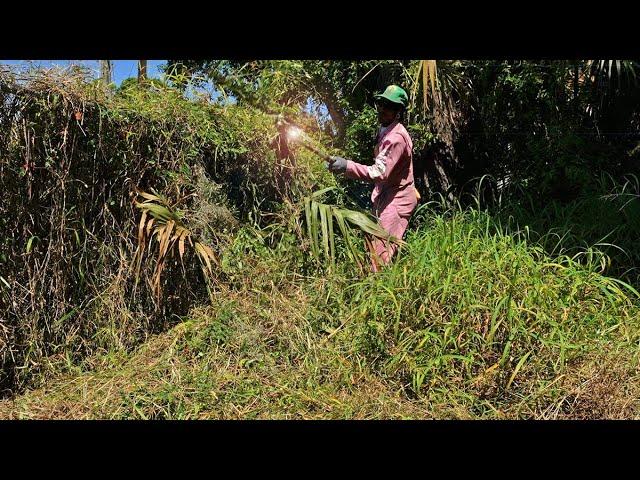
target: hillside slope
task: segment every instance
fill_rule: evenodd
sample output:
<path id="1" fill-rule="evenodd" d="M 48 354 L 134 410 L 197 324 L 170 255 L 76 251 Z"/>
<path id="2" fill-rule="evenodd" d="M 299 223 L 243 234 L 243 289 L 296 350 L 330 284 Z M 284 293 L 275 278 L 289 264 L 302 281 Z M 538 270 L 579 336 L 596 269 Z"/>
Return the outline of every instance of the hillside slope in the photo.
<path id="1" fill-rule="evenodd" d="M 563 418 L 640 418 L 640 371 L 638 367 L 640 311 L 635 294 L 616 281 L 598 274 L 598 260 L 579 264 L 567 257 L 549 258 L 541 249 L 499 229 L 485 213 L 459 212 L 422 212 L 399 259 L 380 275 L 356 274 L 354 266 L 346 262 L 330 273 L 322 270 L 313 275 L 301 275 L 296 266 L 296 247 L 283 241 L 268 248 L 261 232 L 244 230 L 226 256 L 228 282 L 218 285 L 210 306 L 194 308 L 176 327 L 151 339 L 129 354 L 121 352 L 90 358 L 78 372 L 58 377 L 45 387 L 0 403 L 0 418 Z"/>

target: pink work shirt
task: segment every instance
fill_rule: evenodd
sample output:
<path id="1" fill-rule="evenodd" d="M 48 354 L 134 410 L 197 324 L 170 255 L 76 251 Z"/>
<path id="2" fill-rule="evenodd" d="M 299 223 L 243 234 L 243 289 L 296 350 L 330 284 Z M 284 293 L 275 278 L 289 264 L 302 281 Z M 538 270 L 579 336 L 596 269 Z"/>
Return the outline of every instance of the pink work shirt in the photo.
<path id="1" fill-rule="evenodd" d="M 417 199 L 414 181 L 412 159 L 412 141 L 403 125 L 397 121 L 384 128 L 379 137 L 374 152 L 374 164 L 369 166 L 361 164 L 348 160 L 345 175 L 349 178 L 367 180 L 375 184 L 371 197 L 374 213 L 379 217 L 387 207 L 392 206 L 400 217 L 408 218 L 417 205 Z"/>

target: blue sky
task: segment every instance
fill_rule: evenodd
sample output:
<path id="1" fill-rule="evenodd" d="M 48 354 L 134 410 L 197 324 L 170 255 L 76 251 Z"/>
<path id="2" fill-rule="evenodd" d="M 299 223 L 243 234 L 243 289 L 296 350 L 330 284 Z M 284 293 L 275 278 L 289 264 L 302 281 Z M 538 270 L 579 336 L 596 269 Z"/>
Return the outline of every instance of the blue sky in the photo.
<path id="1" fill-rule="evenodd" d="M 88 67 L 95 71 L 97 77 L 99 74 L 99 60 L 0 60 L 0 64 L 15 65 L 30 64 L 47 68 L 57 65 L 63 67 L 69 66 L 70 64 L 83 65 Z M 117 86 L 125 79 L 131 77 L 137 77 L 137 64 L 138 60 L 112 60 L 113 70 L 113 80 Z M 160 66 L 166 64 L 166 60 L 148 60 L 147 69 L 148 76 L 152 78 L 156 78 L 160 77 L 161 73 L 159 69 Z"/>

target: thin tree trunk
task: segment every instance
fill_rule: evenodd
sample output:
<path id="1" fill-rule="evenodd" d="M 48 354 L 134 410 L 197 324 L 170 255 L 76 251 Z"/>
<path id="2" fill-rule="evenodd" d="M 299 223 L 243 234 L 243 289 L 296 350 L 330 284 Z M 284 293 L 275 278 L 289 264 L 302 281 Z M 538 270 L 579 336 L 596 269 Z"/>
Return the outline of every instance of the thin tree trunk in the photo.
<path id="1" fill-rule="evenodd" d="M 327 108 L 329 114 L 336 127 L 337 133 L 338 138 L 342 141 L 344 140 L 346 133 L 345 122 L 344 115 L 340 109 L 330 96 L 324 96 L 324 102 Z"/>
<path id="2" fill-rule="evenodd" d="M 107 85 L 111 83 L 112 79 L 112 65 L 110 60 L 100 60 L 101 70 L 101 80 Z"/>
<path id="3" fill-rule="evenodd" d="M 147 78 L 147 60 L 138 60 L 138 82 L 142 82 L 146 80 Z"/>

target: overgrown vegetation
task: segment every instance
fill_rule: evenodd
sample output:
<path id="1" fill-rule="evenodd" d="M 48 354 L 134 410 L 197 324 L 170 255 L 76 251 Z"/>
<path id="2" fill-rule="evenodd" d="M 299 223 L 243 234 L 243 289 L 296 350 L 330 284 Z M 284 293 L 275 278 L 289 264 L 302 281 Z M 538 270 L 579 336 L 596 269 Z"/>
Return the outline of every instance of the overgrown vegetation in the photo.
<path id="1" fill-rule="evenodd" d="M 204 236 L 204 248 L 217 248 L 227 241 L 240 220 L 262 222 L 261 215 L 283 210 L 285 194 L 280 173 L 288 164 L 278 161 L 271 145 L 273 120 L 252 108 L 196 105 L 168 86 L 131 87 L 113 96 L 96 84 L 88 83 L 81 72 L 35 72 L 22 79 L 7 72 L 0 77 L 1 114 L 0 121 L 0 175 L 2 230 L 0 244 L 2 333 L 0 347 L 2 363 L 1 388 L 19 387 L 48 369 L 47 364 L 71 364 L 89 353 L 116 347 L 125 348 L 139 343 L 149 333 L 163 330 L 207 294 L 199 271 L 192 262 L 184 269 L 168 261 L 161 280 L 157 274 L 154 289 L 134 289 L 130 273 L 139 216 L 135 203 L 137 190 L 156 189 L 193 221 L 196 234 Z M 298 169 L 285 188 L 296 188 L 296 178 L 305 179 L 306 171 Z M 161 263 L 143 262 L 143 272 L 162 271 Z M 153 292 L 159 293 L 162 281 L 165 302 L 154 297 Z"/>
<path id="2" fill-rule="evenodd" d="M 409 237 L 402 258 L 383 274 L 353 278 L 349 268 L 337 268 L 331 276 L 301 276 L 285 236 L 277 248 L 270 248 L 264 231 L 243 230 L 227 253 L 229 280 L 214 296 L 212 305 L 193 310 L 179 325 L 147 342 L 133 353 L 93 358 L 75 374 L 0 406 L 0 415 L 15 418 L 512 418 L 635 418 L 639 417 L 638 316 L 640 312 L 635 294 L 617 281 L 600 275 L 597 259 L 582 265 L 567 257 L 550 258 L 539 248 L 500 229 L 488 215 L 475 211 L 438 213 L 422 211 L 421 224 Z"/>
<path id="3" fill-rule="evenodd" d="M 314 61 L 176 62 L 166 79 L 107 90 L 81 72 L 32 72 L 21 79 L 11 72 L 0 73 L 0 313 L 1 385 L 9 399 L 0 402 L 1 418 L 638 418 L 640 322 L 638 224 L 639 190 L 635 167 L 639 104 L 633 78 L 636 63 L 566 62 Z M 375 276 L 367 271 L 367 234 L 383 235 L 363 212 L 371 186 L 335 179 L 315 156 L 284 141 L 278 118 L 294 122 L 330 150 L 366 163 L 376 125 L 371 95 L 393 81 L 411 87 L 412 105 L 404 120 L 415 141 L 415 168 L 424 199 L 394 264 Z M 217 101 L 190 99 L 184 94 L 192 73 L 213 81 L 222 95 Z M 320 118 L 303 111 L 310 97 Z"/>

